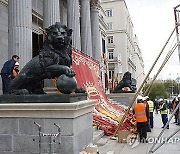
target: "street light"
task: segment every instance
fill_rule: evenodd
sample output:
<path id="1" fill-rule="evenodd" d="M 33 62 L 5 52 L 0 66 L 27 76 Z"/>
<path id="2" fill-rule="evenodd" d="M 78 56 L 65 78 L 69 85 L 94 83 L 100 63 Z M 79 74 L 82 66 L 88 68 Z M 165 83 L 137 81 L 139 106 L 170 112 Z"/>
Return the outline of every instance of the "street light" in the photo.
<path id="1" fill-rule="evenodd" d="M 179 73 L 177 73 L 177 95 L 180 94 L 179 87 L 179 82 L 180 78 L 179 77 Z"/>
<path id="2" fill-rule="evenodd" d="M 171 73 L 169 73 L 170 77 L 171 82 L 172 80 L 172 85 L 170 86 L 171 88 L 171 97 L 173 97 L 173 79 L 171 79 Z"/>

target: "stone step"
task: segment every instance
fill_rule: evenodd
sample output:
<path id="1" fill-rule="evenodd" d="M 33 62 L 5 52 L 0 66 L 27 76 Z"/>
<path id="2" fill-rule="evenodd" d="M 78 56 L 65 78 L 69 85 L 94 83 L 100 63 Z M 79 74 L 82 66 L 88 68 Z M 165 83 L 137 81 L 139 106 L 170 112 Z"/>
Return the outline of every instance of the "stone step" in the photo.
<path id="1" fill-rule="evenodd" d="M 93 132 L 94 132 L 99 128 L 97 126 L 93 126 Z"/>
<path id="2" fill-rule="evenodd" d="M 93 144 L 97 144 L 95 143 L 104 136 L 104 131 L 102 130 L 95 129 L 95 131 L 94 131 L 93 132 Z M 93 127 L 93 131 L 94 129 Z"/>

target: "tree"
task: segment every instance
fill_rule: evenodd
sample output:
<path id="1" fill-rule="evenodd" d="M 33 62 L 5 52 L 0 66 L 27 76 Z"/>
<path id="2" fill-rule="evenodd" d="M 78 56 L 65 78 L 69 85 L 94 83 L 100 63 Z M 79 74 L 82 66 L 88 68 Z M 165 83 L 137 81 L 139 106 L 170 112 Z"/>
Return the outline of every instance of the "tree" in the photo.
<path id="1" fill-rule="evenodd" d="M 151 86 L 153 87 L 151 88 L 148 96 L 149 96 L 151 100 L 155 100 L 156 97 L 160 97 L 167 98 L 168 96 L 165 85 L 163 84 L 165 83 L 155 83 Z M 148 88 L 150 84 L 146 84 L 146 85 L 143 90 L 143 92 L 145 92 L 147 88 Z"/>

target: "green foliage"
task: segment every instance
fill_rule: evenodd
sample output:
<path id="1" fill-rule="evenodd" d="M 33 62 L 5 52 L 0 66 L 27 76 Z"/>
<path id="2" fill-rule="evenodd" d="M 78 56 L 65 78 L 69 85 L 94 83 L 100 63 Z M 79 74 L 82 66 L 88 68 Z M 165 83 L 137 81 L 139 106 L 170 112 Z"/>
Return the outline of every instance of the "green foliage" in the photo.
<path id="1" fill-rule="evenodd" d="M 173 80 L 166 80 L 163 82 L 159 82 L 153 83 L 153 84 L 149 92 L 149 96 L 151 100 L 153 100 L 157 97 L 162 96 L 160 97 L 166 98 L 170 97 L 170 96 L 172 93 L 178 95 L 180 92 L 180 84 L 177 84 L 179 83 Z M 146 84 L 143 89 L 143 94 L 146 90 L 150 85 L 151 84 Z"/>
<path id="2" fill-rule="evenodd" d="M 153 84 L 148 96 L 149 96 L 151 100 L 156 100 L 154 99 L 158 96 L 164 97 L 162 98 L 167 98 L 168 96 L 165 85 L 162 83 L 155 83 Z M 146 84 L 146 85 L 143 90 L 144 93 L 147 88 L 148 86 L 149 88 L 149 84 Z"/>

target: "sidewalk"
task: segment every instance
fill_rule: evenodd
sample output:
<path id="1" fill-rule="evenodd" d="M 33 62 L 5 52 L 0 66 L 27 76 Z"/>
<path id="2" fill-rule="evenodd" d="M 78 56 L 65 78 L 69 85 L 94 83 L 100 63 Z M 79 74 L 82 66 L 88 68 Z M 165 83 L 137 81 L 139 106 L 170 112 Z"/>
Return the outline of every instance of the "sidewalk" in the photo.
<path id="1" fill-rule="evenodd" d="M 110 136 L 104 136 L 104 137 L 100 139 L 97 143 L 97 144 L 99 151 L 100 154 L 148 154 L 150 148 L 152 147 L 153 143 L 139 143 L 139 145 L 133 148 L 129 145 L 126 143 L 118 143 L 118 141 L 116 140 L 112 140 L 111 141 Z M 173 139 L 167 143 L 166 143 L 162 146 L 156 151 L 152 154 L 180 154 L 180 131 L 170 139 Z M 158 136 L 162 129 L 161 127 L 162 127 L 161 115 L 159 114 L 154 114 L 154 126 L 155 126 L 152 130 L 152 132 L 148 132 L 148 138 L 151 139 L 149 138 L 153 139 Z M 166 138 L 180 128 L 180 127 L 173 123 L 174 121 L 174 117 L 173 117 L 170 123 L 170 129 L 166 129 L 162 136 L 164 138 Z M 171 143 L 174 142 L 175 142 L 176 139 L 176 143 Z M 157 143 L 156 147 L 158 145 Z"/>

